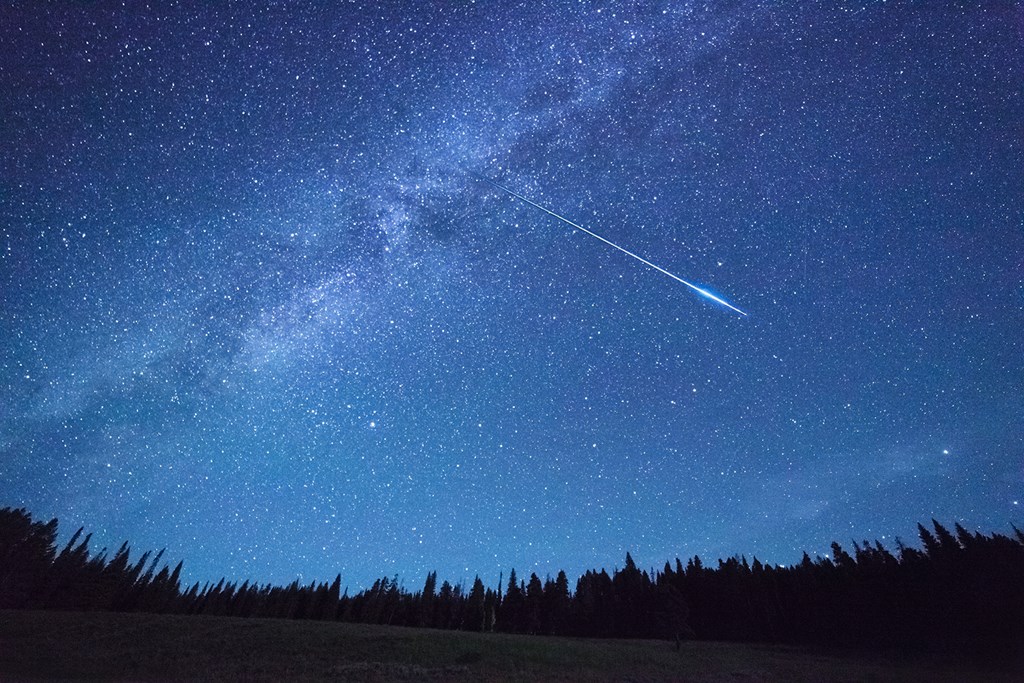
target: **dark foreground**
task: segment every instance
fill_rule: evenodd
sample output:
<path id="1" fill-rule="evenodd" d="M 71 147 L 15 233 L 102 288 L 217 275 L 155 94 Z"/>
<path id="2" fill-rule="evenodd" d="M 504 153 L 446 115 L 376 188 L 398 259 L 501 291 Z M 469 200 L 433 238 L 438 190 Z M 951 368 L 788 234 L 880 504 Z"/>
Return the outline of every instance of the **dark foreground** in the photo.
<path id="1" fill-rule="evenodd" d="M 794 648 L 723 643 L 686 642 L 678 653 L 671 643 L 629 640 L 612 641 L 468 633 L 320 622 L 138 614 L 0 611 L 0 680 L 80 680 L 413 681 L 871 681 L 978 681 L 1021 680 L 1010 671 L 920 659 L 827 654 Z"/>

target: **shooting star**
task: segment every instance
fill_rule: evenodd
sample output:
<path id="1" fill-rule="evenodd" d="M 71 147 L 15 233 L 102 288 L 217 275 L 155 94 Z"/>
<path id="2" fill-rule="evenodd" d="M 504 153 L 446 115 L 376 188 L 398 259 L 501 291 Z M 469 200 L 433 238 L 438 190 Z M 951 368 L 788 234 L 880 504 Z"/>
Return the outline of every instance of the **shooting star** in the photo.
<path id="1" fill-rule="evenodd" d="M 636 254 L 624 248 L 588 229 L 529 199 L 524 196 L 481 175 L 473 173 L 471 174 L 498 189 L 566 223 L 576 229 L 601 241 L 627 255 L 681 283 L 701 295 L 744 316 L 748 316 L 747 313 L 710 292 L 685 280 Z"/>

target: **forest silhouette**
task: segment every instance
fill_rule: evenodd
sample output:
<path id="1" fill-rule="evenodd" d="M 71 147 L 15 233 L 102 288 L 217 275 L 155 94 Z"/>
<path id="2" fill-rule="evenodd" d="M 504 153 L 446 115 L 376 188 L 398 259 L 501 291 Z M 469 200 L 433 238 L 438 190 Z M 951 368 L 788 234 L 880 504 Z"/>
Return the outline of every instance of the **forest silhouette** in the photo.
<path id="1" fill-rule="evenodd" d="M 395 578 L 379 578 L 371 587 L 350 595 L 338 576 L 331 582 L 292 583 L 286 586 L 229 581 L 181 586 L 182 561 L 172 568 L 161 553 L 145 552 L 132 562 L 127 542 L 111 555 L 105 549 L 93 554 L 82 528 L 58 551 L 58 521 L 38 522 L 25 509 L 0 509 L 0 609 L 140 612 L 320 620 L 472 631 L 611 638 L 692 639 L 817 645 L 943 653 L 960 657 L 1013 657 L 1024 641 L 1024 533 L 1013 526 L 1014 535 L 972 533 L 957 524 L 952 532 L 933 519 L 931 529 L 918 525 L 922 548 L 911 548 L 898 541 L 895 554 L 878 542 L 853 543 L 852 554 L 834 542 L 829 557 L 804 558 L 792 566 L 771 565 L 737 555 L 707 567 L 699 557 L 667 563 L 659 570 L 639 568 L 627 552 L 622 569 L 587 571 L 572 588 L 564 571 L 542 580 L 536 573 L 521 579 L 514 570 L 496 587 L 489 587 L 477 576 L 470 586 L 443 581 L 439 587 L 436 571 L 428 574 L 420 590 L 410 591 Z"/>

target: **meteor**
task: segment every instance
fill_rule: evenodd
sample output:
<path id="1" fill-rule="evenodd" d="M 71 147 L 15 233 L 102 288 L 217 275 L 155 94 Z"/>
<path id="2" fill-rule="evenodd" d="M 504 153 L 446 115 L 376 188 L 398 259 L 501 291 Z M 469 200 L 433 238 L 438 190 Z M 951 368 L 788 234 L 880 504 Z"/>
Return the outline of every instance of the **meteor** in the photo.
<path id="1" fill-rule="evenodd" d="M 481 175 L 473 173 L 478 178 L 498 189 L 560 220 L 574 228 L 601 241 L 651 268 L 660 272 L 681 283 L 701 295 L 744 316 L 748 316 L 748 314 L 712 293 L 698 286 L 687 281 L 634 253 L 624 248 L 588 229 L 531 200 L 524 196 Z"/>

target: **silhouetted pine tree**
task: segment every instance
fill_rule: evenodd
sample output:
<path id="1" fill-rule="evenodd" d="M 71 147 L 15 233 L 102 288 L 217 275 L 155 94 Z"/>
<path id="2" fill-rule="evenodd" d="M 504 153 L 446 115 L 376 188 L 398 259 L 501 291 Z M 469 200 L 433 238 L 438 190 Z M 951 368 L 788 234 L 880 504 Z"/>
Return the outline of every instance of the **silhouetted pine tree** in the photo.
<path id="1" fill-rule="evenodd" d="M 515 632 L 522 621 L 522 615 L 524 608 L 525 597 L 517 579 L 514 567 L 510 573 L 507 588 L 497 615 L 497 630 L 503 632 Z"/>
<path id="2" fill-rule="evenodd" d="M 615 633 L 614 591 L 611 578 L 603 568 L 600 572 L 588 571 L 577 581 L 575 598 L 572 607 L 572 631 L 574 635 L 597 637 L 612 637 Z"/>
<path id="3" fill-rule="evenodd" d="M 417 623 L 418 626 L 431 627 L 435 627 L 435 612 L 437 575 L 436 571 L 428 573 L 419 601 Z"/>
<path id="4" fill-rule="evenodd" d="M 454 599 L 454 590 L 451 584 L 446 580 L 442 584 L 436 601 L 435 610 L 434 624 L 436 628 L 446 629 L 451 628 L 452 606 Z"/>
<path id="5" fill-rule="evenodd" d="M 495 630 L 496 626 L 497 613 L 500 606 L 500 599 L 498 591 L 487 589 L 485 594 L 484 607 L 484 632 L 491 632 Z"/>
<path id="6" fill-rule="evenodd" d="M 564 571 L 559 571 L 555 580 L 548 579 L 545 583 L 544 588 L 542 619 L 542 632 L 546 634 L 563 634 L 567 632 L 571 600 L 569 593 L 568 579 Z"/>
<path id="7" fill-rule="evenodd" d="M 341 587 L 341 576 L 339 572 L 329 588 L 327 597 L 320 616 L 321 620 L 333 620 L 337 619 Z"/>
<path id="8" fill-rule="evenodd" d="M 526 586 L 524 603 L 523 607 L 522 632 L 530 634 L 536 634 L 541 632 L 543 601 L 543 586 L 536 573 L 531 573 L 529 582 Z"/>
<path id="9" fill-rule="evenodd" d="M 40 595 L 45 587 L 46 577 L 54 561 L 56 550 L 57 520 L 53 519 L 49 523 L 34 522 L 27 510 L 8 508 L 0 509 L 0 609 L 35 607 L 39 605 Z"/>
<path id="10" fill-rule="evenodd" d="M 479 632 L 485 630 L 485 613 L 486 591 L 481 579 L 477 576 L 474 581 L 466 602 L 462 629 Z"/>

